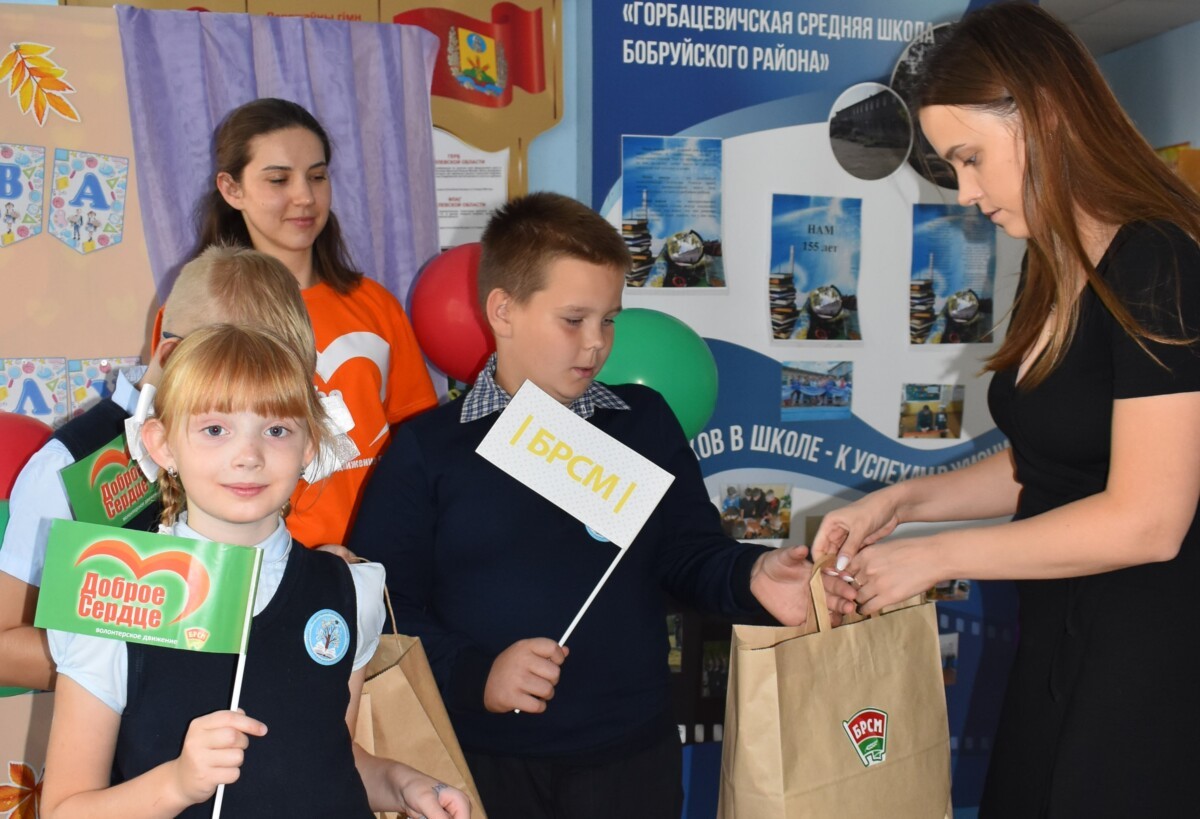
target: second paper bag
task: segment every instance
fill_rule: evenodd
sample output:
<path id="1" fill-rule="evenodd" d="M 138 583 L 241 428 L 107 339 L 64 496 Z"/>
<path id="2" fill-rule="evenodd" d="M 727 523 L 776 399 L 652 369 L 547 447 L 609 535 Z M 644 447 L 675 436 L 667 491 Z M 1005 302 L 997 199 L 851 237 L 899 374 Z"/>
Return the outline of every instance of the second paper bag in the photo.
<path id="1" fill-rule="evenodd" d="M 471 798 L 473 819 L 488 819 L 479 794 L 453 730 L 420 640 L 407 635 L 383 634 L 377 651 L 367 667 L 356 737 L 361 737 L 364 748 L 378 755 L 403 762 L 468 794 Z"/>
<path id="2" fill-rule="evenodd" d="M 719 812 L 720 819 L 792 819 L 868 815 L 905 819 L 939 819 L 946 815 L 950 792 L 950 766 L 947 715 L 934 604 L 920 603 L 831 629 L 822 603 L 818 628 L 735 626 L 732 643 Z"/>

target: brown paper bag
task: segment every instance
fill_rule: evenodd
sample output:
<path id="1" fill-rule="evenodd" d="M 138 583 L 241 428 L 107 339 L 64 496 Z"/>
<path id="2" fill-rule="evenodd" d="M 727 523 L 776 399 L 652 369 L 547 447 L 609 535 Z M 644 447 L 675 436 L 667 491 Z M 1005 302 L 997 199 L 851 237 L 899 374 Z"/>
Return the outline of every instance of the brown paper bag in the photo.
<path id="1" fill-rule="evenodd" d="M 395 634 L 384 634 L 375 655 L 367 666 L 356 736 L 365 749 L 380 756 L 400 761 L 467 793 L 472 801 L 472 819 L 486 819 L 487 815 L 455 735 L 419 638 Z"/>
<path id="2" fill-rule="evenodd" d="M 921 602 L 832 629 L 823 602 L 804 628 L 735 626 L 732 642 L 718 816 L 722 819 L 793 819 L 867 815 L 906 819 L 940 819 L 947 814 L 950 792 L 950 765 L 947 715 L 934 605 Z M 813 573 L 814 599 L 823 601 L 820 575 Z"/>

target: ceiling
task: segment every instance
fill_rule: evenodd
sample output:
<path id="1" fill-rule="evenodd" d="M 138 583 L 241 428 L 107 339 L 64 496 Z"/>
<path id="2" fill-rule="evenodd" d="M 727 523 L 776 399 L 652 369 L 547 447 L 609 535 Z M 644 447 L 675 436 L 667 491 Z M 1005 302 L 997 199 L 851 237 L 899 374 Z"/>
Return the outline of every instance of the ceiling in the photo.
<path id="1" fill-rule="evenodd" d="M 1070 26 L 1074 33 L 1082 39 L 1094 56 L 1098 57 L 1200 19 L 1200 0 L 1041 0 L 1040 5 Z"/>

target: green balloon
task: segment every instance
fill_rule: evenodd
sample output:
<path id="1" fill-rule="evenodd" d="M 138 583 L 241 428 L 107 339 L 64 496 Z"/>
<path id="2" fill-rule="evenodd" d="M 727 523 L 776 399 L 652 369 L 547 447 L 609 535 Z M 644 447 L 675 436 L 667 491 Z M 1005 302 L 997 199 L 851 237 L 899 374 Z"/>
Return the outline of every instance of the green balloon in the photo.
<path id="1" fill-rule="evenodd" d="M 642 308 L 628 308 L 616 316 L 614 343 L 608 359 L 596 378 L 607 384 L 639 383 L 652 388 L 662 394 L 689 439 L 701 432 L 711 416 L 716 404 L 718 383 L 717 366 L 707 343 L 683 321 L 660 311 Z"/>

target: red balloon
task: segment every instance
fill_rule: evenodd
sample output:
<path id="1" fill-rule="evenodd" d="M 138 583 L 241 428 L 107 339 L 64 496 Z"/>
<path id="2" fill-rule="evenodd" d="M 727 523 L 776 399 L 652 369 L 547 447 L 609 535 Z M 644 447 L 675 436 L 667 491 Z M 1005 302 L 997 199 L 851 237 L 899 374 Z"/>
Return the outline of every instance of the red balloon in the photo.
<path id="1" fill-rule="evenodd" d="M 44 423 L 32 417 L 13 413 L 0 411 L 0 500 L 9 498 L 12 487 L 18 474 L 30 457 L 48 440 L 52 433 L 52 429 Z"/>
<path id="2" fill-rule="evenodd" d="M 417 340 L 423 352 L 438 369 L 461 383 L 471 384 L 495 348 L 493 336 L 478 303 L 477 273 L 480 255 L 480 243 L 468 243 L 448 250 L 433 258 L 421 271 L 412 294 L 410 316 Z"/>

